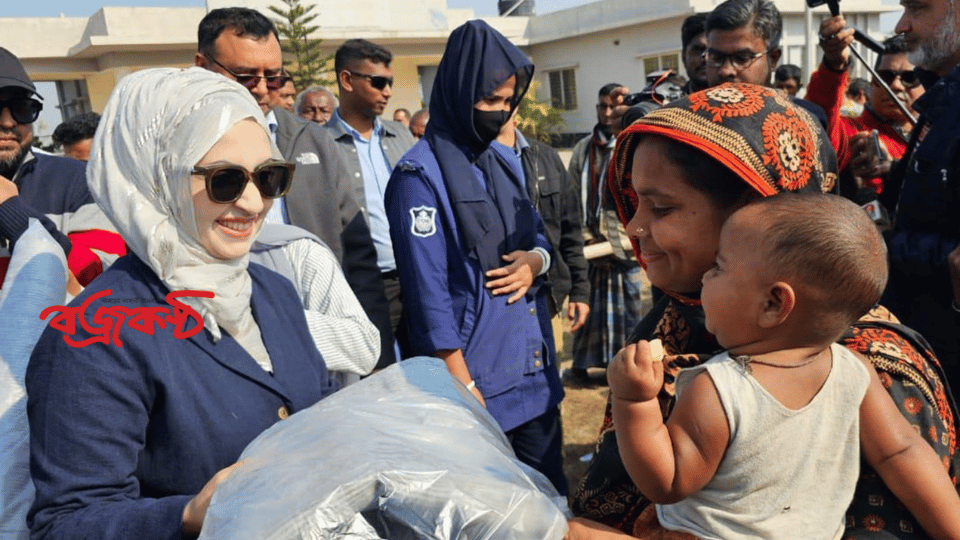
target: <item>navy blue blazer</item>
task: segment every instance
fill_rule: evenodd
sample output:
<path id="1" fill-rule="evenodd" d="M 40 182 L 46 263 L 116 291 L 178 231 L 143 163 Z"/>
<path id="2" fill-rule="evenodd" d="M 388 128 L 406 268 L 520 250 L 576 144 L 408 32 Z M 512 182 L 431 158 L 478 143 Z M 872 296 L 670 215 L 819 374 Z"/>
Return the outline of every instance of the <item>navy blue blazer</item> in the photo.
<path id="1" fill-rule="evenodd" d="M 216 344 L 207 329 L 185 339 L 174 337 L 172 324 L 149 335 L 124 324 L 118 333 L 123 345 L 96 343 L 78 349 L 64 342 L 65 333 L 48 325 L 34 350 L 26 375 L 31 442 L 31 474 L 38 492 L 28 518 L 32 538 L 179 539 L 183 508 L 217 471 L 235 462 L 248 443 L 276 422 L 311 405 L 337 389 L 308 331 L 300 300 L 290 282 L 278 274 L 251 263 L 252 311 L 273 363 L 274 375 L 264 371 L 228 333 Z M 77 307 L 93 294 L 110 288 L 112 295 L 94 300 L 83 316 L 92 325 L 97 307 L 165 307 L 167 290 L 150 268 L 132 254 L 118 260 L 70 304 Z M 78 325 L 73 340 L 93 336 Z"/>

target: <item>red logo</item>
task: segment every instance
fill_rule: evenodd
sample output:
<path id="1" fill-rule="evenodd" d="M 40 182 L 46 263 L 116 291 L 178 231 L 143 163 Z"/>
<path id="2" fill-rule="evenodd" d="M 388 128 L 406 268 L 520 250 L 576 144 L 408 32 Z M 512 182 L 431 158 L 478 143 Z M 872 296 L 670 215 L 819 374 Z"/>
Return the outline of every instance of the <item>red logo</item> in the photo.
<path id="1" fill-rule="evenodd" d="M 171 292 L 166 295 L 166 301 L 169 306 L 128 308 L 120 305 L 111 307 L 103 306 L 98 307 L 90 321 L 86 320 L 85 313 L 91 303 L 112 294 L 112 290 L 107 289 L 91 295 L 79 307 L 51 306 L 45 309 L 38 318 L 45 320 L 53 313 L 60 313 L 49 322 L 50 327 L 64 332 L 63 340 L 75 349 L 95 343 L 113 344 L 119 347 L 124 346 L 119 338 L 119 331 L 125 322 L 133 329 L 153 336 L 156 326 L 164 330 L 167 324 L 173 325 L 173 336 L 178 339 L 185 339 L 197 334 L 203 330 L 203 319 L 192 307 L 177 300 L 181 297 L 196 297 L 213 298 L 214 292 L 187 290 Z M 70 338 L 76 333 L 77 319 L 82 328 L 95 336 L 79 341 Z M 183 330 L 188 318 L 192 318 L 197 324 L 189 330 Z"/>

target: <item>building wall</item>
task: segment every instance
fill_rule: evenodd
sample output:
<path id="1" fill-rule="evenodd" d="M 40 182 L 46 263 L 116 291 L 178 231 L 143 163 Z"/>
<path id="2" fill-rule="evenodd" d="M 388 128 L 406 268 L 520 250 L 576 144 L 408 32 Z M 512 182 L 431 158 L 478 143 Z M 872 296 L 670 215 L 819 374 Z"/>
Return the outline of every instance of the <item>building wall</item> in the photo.
<path id="1" fill-rule="evenodd" d="M 607 83 L 616 82 L 626 85 L 633 91 L 639 91 L 644 85 L 643 58 L 667 54 L 679 54 L 680 45 L 678 28 L 683 18 L 673 18 L 579 36 L 531 45 L 527 51 L 536 63 L 535 79 L 541 83 L 538 98 L 542 101 L 549 101 L 549 85 L 546 74 L 555 69 L 574 68 L 576 75 L 577 110 L 563 113 L 565 124 L 563 133 L 585 133 L 590 131 L 596 122 L 595 108 L 598 90 Z"/>
<path id="2" fill-rule="evenodd" d="M 484 19 L 523 49 L 536 63 L 540 100 L 550 100 L 547 72 L 570 67 L 574 70 L 576 109 L 563 113 L 568 133 L 585 133 L 593 126 L 597 89 L 607 82 L 618 81 L 637 91 L 643 87 L 644 57 L 680 55 L 680 22 L 689 14 L 712 9 L 721 0 L 603 0 L 544 15 L 529 17 L 493 17 Z M 101 111 L 117 81 L 130 72 L 148 67 L 192 65 L 196 46 L 196 26 L 210 8 L 243 5 L 271 15 L 267 7 L 277 3 L 273 0 L 207 0 L 207 8 L 105 7 L 89 18 L 0 18 L 0 34 L 36 81 L 85 81 L 92 110 Z M 420 73 L 428 73 L 438 64 L 450 31 L 475 15 L 470 9 L 449 9 L 445 0 L 318 0 L 315 10 L 320 28 L 313 37 L 321 39 L 329 53 L 347 38 L 362 37 L 381 44 L 393 51 L 395 85 L 389 111 L 403 106 L 413 111 L 430 100 Z M 815 37 L 810 38 L 827 11 L 820 7 L 807 21 L 804 0 L 776 0 L 785 20 L 784 61 L 802 65 L 806 77 L 819 59 Z M 848 21 L 878 38 L 879 14 L 894 9 L 876 0 L 844 0 Z M 863 68 L 854 73 L 863 77 Z"/>

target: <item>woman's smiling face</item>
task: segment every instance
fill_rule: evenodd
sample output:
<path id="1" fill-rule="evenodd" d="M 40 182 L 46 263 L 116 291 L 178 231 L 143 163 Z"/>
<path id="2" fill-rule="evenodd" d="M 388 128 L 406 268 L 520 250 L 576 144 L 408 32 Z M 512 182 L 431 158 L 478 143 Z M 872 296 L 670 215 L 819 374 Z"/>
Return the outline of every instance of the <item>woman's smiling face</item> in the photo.
<path id="1" fill-rule="evenodd" d="M 263 220 L 273 201 L 262 197 L 254 182 L 247 182 L 241 196 L 237 201 L 227 204 L 215 203 L 207 195 L 204 176 L 192 175 L 190 184 L 199 242 L 211 256 L 224 260 L 236 259 L 248 253 L 262 225 Z M 217 142 L 197 164 L 199 166 L 220 162 L 235 164 L 251 171 L 272 157 L 269 139 L 263 128 L 256 122 L 248 119 L 237 123 Z"/>
<path id="2" fill-rule="evenodd" d="M 647 136 L 637 145 L 632 166 L 632 186 L 639 199 L 638 210 L 627 226 L 627 233 L 639 240 L 642 258 L 646 265 L 646 273 L 652 284 L 661 289 L 681 293 L 696 293 L 700 291 L 702 275 L 713 266 L 723 223 L 733 210 L 718 209 L 708 196 L 688 184 L 680 169 L 665 157 L 666 146 L 659 136 Z"/>

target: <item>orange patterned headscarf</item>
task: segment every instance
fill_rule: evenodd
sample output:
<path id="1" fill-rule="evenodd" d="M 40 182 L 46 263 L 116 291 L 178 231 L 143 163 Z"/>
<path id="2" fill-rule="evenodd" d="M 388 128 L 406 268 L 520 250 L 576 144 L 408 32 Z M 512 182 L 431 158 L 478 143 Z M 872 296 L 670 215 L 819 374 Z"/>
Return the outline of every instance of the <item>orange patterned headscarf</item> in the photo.
<path id="1" fill-rule="evenodd" d="M 608 175 L 611 191 L 615 196 L 619 218 L 626 225 L 638 209 L 638 199 L 632 188 L 631 171 L 634 152 L 643 135 L 659 135 L 696 148 L 730 169 L 753 189 L 765 197 L 783 191 L 835 191 L 837 176 L 837 159 L 830 142 L 815 119 L 804 110 L 792 104 L 788 98 L 773 89 L 744 83 L 727 83 L 689 95 L 683 99 L 672 102 L 644 116 L 621 133 L 618 139 Z M 641 251 L 636 239 L 632 238 L 638 258 Z"/>

